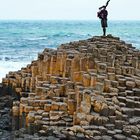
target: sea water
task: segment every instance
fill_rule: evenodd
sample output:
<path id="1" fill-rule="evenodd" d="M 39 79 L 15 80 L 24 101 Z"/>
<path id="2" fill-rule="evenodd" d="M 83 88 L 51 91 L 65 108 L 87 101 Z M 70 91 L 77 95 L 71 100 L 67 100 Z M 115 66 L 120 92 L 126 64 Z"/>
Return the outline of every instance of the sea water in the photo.
<path id="1" fill-rule="evenodd" d="M 75 41 L 89 38 L 96 35 L 102 35 L 102 30 L 100 26 L 100 21 L 45 21 L 20 21 L 14 20 L 16 21 L 0 21 L 0 81 L 9 71 L 13 71 L 20 70 L 22 66 L 23 68 L 33 60 L 37 59 L 37 57 L 38 53 L 43 51 L 45 47 L 46 48 L 52 48 L 56 49 L 60 44 L 72 41 Z M 133 44 L 136 48 L 140 49 L 140 21 L 108 21 L 108 27 L 107 32 L 108 34 L 112 34 L 114 36 L 119 36 L 121 39 Z"/>

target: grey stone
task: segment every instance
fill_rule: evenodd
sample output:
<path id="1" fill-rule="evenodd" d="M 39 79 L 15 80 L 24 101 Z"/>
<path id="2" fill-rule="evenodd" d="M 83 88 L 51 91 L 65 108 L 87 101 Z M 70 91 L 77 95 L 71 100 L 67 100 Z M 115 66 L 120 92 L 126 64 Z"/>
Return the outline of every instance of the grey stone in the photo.
<path id="1" fill-rule="evenodd" d="M 95 135 L 94 140 L 102 140 L 102 137 L 100 136 L 96 136 Z"/>
<path id="2" fill-rule="evenodd" d="M 127 107 L 134 108 L 135 107 L 135 103 L 134 100 L 126 99 L 126 103 Z"/>
<path id="3" fill-rule="evenodd" d="M 96 130 L 93 130 L 93 136 L 96 136 L 101 135 L 101 132 Z"/>
<path id="4" fill-rule="evenodd" d="M 130 126 L 124 126 L 123 130 L 123 134 L 128 135 L 126 136 L 131 136 L 131 131 Z"/>
<path id="5" fill-rule="evenodd" d="M 139 140 L 138 136 L 134 135 L 131 136 L 131 137 L 136 140 Z"/>
<path id="6" fill-rule="evenodd" d="M 115 136 L 114 134 L 114 139 L 117 140 L 126 140 L 127 139 L 126 136 L 125 136 L 121 134 L 116 134 Z"/>
<path id="7" fill-rule="evenodd" d="M 75 135 L 79 138 L 84 138 L 84 134 L 82 133 L 78 133 Z"/>
<path id="8" fill-rule="evenodd" d="M 34 137 L 36 138 L 32 138 L 31 140 L 40 140 L 40 138 L 38 137 Z"/>
<path id="9" fill-rule="evenodd" d="M 133 138 L 127 137 L 127 140 L 136 140 Z"/>
<path id="10" fill-rule="evenodd" d="M 126 87 L 122 87 L 120 86 L 118 87 L 119 91 L 120 92 L 124 92 L 119 94 L 123 94 L 120 96 L 125 96 L 124 91 L 125 93 Z"/>
<path id="11" fill-rule="evenodd" d="M 116 120 L 115 123 L 115 128 L 120 129 L 122 129 L 125 122 L 120 120 Z"/>
<path id="12" fill-rule="evenodd" d="M 130 90 L 126 90 L 125 93 L 126 91 L 127 96 L 134 96 L 134 91 Z"/>
<path id="13" fill-rule="evenodd" d="M 111 123 L 115 123 L 116 117 L 117 116 L 109 116 L 109 122 Z"/>
<path id="14" fill-rule="evenodd" d="M 114 124 L 106 124 L 105 127 L 109 130 L 114 130 L 115 126 Z"/>
<path id="15" fill-rule="evenodd" d="M 109 136 L 113 136 L 117 133 L 115 131 L 109 130 L 108 129 L 107 133 Z"/>
<path id="16" fill-rule="evenodd" d="M 139 96 L 140 98 L 140 89 L 139 88 L 135 88 L 133 89 L 134 93 L 135 96 Z"/>
<path id="17" fill-rule="evenodd" d="M 132 134 L 137 135 L 140 133 L 140 131 L 138 127 L 136 126 L 131 126 L 131 128 Z"/>
<path id="18" fill-rule="evenodd" d="M 108 116 L 109 109 L 107 108 L 103 108 L 100 113 L 100 115 L 102 115 L 106 117 Z"/>
<path id="19" fill-rule="evenodd" d="M 113 116 L 115 113 L 115 107 L 111 106 L 109 106 L 108 116 L 109 114 L 109 116 Z"/>
<path id="20" fill-rule="evenodd" d="M 103 126 L 99 126 L 99 131 L 100 131 L 102 135 L 107 133 L 107 129 Z"/>
<path id="21" fill-rule="evenodd" d="M 58 140 L 60 139 L 53 136 L 49 136 L 45 139 L 48 140 Z"/>
<path id="22" fill-rule="evenodd" d="M 4 132 L 0 132 L 0 137 L 3 133 Z"/>
<path id="23" fill-rule="evenodd" d="M 103 135 L 102 138 L 102 140 L 113 140 L 111 136 L 105 135 Z"/>
<path id="24" fill-rule="evenodd" d="M 126 104 L 121 102 L 120 103 L 120 107 L 126 107 Z"/>
<path id="25" fill-rule="evenodd" d="M 135 125 L 140 124 L 140 117 L 136 117 L 134 118 L 130 118 L 129 121 L 130 124 Z"/>
<path id="26" fill-rule="evenodd" d="M 140 108 L 140 102 L 139 101 L 135 101 L 135 106 L 136 108 Z"/>
<path id="27" fill-rule="evenodd" d="M 140 108 L 135 108 L 134 112 L 135 116 L 140 116 Z"/>
<path id="28" fill-rule="evenodd" d="M 118 100 L 123 103 L 126 103 L 126 97 L 118 96 Z"/>
<path id="29" fill-rule="evenodd" d="M 126 116 L 127 114 L 129 118 L 130 117 L 134 116 L 134 109 L 130 109 L 130 108 L 123 107 L 122 110 L 122 112 L 126 114 Z"/>
<path id="30" fill-rule="evenodd" d="M 99 126 L 93 125 L 89 126 L 82 126 L 82 128 L 84 128 L 86 130 L 99 130 Z"/>
<path id="31" fill-rule="evenodd" d="M 121 134 L 122 132 L 122 130 L 118 129 L 113 130 L 117 133 L 115 134 Z"/>
<path id="32" fill-rule="evenodd" d="M 129 118 L 128 115 L 123 115 L 122 117 L 122 121 L 123 120 L 127 122 L 129 122 Z"/>

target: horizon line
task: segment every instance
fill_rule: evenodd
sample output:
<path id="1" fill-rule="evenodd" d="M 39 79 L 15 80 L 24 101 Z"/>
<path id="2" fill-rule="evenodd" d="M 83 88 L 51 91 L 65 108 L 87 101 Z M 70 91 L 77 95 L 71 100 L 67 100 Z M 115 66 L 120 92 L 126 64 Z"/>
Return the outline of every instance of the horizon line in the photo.
<path id="1" fill-rule="evenodd" d="M 100 19 L 0 19 L 0 21 L 100 21 Z M 140 21 L 140 19 L 108 19 L 108 21 Z"/>

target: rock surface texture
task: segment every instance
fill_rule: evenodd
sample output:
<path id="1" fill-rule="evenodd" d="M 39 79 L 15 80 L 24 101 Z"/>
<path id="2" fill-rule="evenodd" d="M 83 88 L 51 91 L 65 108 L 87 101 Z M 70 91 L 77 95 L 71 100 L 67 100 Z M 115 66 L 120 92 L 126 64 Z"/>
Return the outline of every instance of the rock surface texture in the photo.
<path id="1" fill-rule="evenodd" d="M 38 55 L 38 59 L 26 67 L 16 72 L 10 72 L 3 80 L 3 86 L 10 87 L 15 93 L 19 100 L 13 102 L 12 113 L 13 111 L 13 117 L 22 120 L 20 123 L 20 127 L 27 127 L 30 134 L 38 133 L 42 136 L 47 136 L 47 139 L 52 139 L 55 134 L 55 139 L 68 139 L 66 136 L 72 137 L 69 139 L 82 139 L 84 138 L 96 140 L 136 140 L 140 139 L 140 51 L 116 37 L 109 35 L 106 37 L 102 37 L 96 36 L 90 39 L 60 45 L 57 50 L 49 49 L 45 49 L 42 53 Z"/>

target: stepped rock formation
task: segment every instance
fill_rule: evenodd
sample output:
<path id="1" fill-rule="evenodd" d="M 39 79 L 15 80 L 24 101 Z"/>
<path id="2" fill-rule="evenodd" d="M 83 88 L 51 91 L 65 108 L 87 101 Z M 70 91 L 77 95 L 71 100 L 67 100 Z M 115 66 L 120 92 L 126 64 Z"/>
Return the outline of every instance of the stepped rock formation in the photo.
<path id="1" fill-rule="evenodd" d="M 131 139 L 129 140 L 140 139 L 140 51 L 116 37 L 109 35 L 106 37 L 102 37 L 96 36 L 90 39 L 60 45 L 57 50 L 49 49 L 45 49 L 42 53 L 38 55 L 38 59 L 26 67 L 16 72 L 9 72 L 3 80 L 3 85 L 11 88 L 16 93 L 11 93 L 10 89 L 8 94 L 16 94 L 19 100 L 13 102 L 12 112 L 14 117 L 19 118 L 26 121 L 22 121 L 20 125 L 28 127 L 29 131 L 38 132 L 42 135 L 47 134 L 50 128 L 57 129 L 62 134 L 74 136 L 82 138 L 110 140 L 111 139 L 122 140 Z"/>

